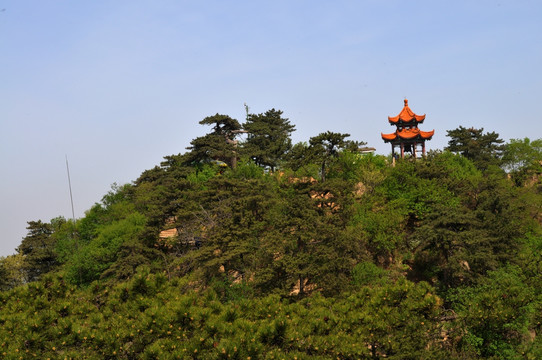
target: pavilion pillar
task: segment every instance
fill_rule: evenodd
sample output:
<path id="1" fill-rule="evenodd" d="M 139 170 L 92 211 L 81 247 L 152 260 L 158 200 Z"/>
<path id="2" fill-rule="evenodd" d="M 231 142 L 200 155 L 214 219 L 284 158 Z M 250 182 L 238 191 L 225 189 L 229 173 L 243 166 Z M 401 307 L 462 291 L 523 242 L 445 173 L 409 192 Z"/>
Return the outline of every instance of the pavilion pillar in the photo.
<path id="1" fill-rule="evenodd" d="M 405 158 L 404 157 L 404 144 L 402 141 L 400 144 L 401 155 L 401 159 Z"/>
<path id="2" fill-rule="evenodd" d="M 423 141 L 422 144 L 422 152 L 424 159 L 426 155 L 425 141 Z"/>
<path id="3" fill-rule="evenodd" d="M 413 144 L 413 156 L 415 160 L 416 158 L 416 152 L 417 144 L 415 141 Z"/>

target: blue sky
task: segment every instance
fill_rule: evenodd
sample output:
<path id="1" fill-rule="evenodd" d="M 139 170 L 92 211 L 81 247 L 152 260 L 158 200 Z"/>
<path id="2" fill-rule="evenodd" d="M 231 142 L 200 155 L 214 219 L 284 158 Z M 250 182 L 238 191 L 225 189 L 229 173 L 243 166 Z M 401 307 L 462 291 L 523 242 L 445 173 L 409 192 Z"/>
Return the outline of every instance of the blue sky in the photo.
<path id="1" fill-rule="evenodd" d="M 72 217 L 64 156 L 69 158 L 76 217 L 80 217 L 109 190 L 112 183 L 129 183 L 143 171 L 159 164 L 163 156 L 184 152 L 190 140 L 209 131 L 197 123 L 209 114 L 224 113 L 243 121 L 246 102 L 254 114 L 274 108 L 279 109 L 296 125 L 293 141 L 305 141 L 325 130 L 350 133 L 352 139 L 365 141 L 381 154 L 388 154 L 391 148 L 380 139 L 380 132 L 392 132 L 386 118 L 400 113 L 405 96 L 414 112 L 428 115 L 421 129 L 437 131 L 427 149 L 440 149 L 447 145 L 446 131 L 464 125 L 498 132 L 502 138 L 542 138 L 542 117 L 539 104 L 542 97 L 542 2 L 533 0 L 421 1 L 364 0 L 352 1 L 289 0 L 257 1 L 138 1 L 0 0 L 0 256 L 12 254 L 26 232 L 26 221 L 41 219 L 47 221 L 56 216 Z"/>

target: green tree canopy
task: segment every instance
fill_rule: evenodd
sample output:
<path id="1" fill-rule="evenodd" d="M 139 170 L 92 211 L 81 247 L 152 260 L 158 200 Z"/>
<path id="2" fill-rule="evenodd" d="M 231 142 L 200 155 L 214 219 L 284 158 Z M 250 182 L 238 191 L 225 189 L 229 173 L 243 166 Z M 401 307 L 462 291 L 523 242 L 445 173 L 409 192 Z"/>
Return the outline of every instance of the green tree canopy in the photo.
<path id="1" fill-rule="evenodd" d="M 236 148 L 237 143 L 236 136 L 242 132 L 239 122 L 227 115 L 218 114 L 207 117 L 198 123 L 205 125 L 212 125 L 212 132 L 204 136 L 195 139 L 191 141 L 191 146 L 186 148 L 191 151 L 188 153 L 185 162 L 190 163 L 197 163 L 215 160 L 227 164 L 231 166 L 235 166 L 238 154 Z"/>
<path id="2" fill-rule="evenodd" d="M 503 164 L 505 169 L 510 172 L 512 176 L 518 185 L 524 185 L 525 181 L 542 171 L 542 139 L 532 140 L 532 141 L 527 137 L 523 139 L 512 139 L 505 146 L 503 158 Z"/>
<path id="3" fill-rule="evenodd" d="M 450 139 L 448 145 L 445 149 L 462 155 L 470 159 L 481 169 L 486 169 L 491 165 L 500 165 L 504 147 L 503 140 L 499 138 L 499 134 L 492 132 L 484 132 L 483 128 L 477 129 L 473 127 L 469 128 L 465 128 L 459 125 L 459 128 L 447 131 L 447 135 Z"/>
<path id="4" fill-rule="evenodd" d="M 16 250 L 24 256 L 23 267 L 24 274 L 27 282 L 34 281 L 40 278 L 40 276 L 50 271 L 57 263 L 57 257 L 55 251 L 55 239 L 51 236 L 54 231 L 53 225 L 49 223 L 43 223 L 41 220 L 28 222 L 28 233 Z"/>
<path id="5" fill-rule="evenodd" d="M 283 112 L 279 110 L 271 109 L 262 114 L 249 114 L 243 128 L 248 133 L 248 137 L 244 145 L 244 152 L 260 166 L 267 167 L 274 171 L 284 156 L 292 147 L 290 136 L 293 131 L 295 131 L 295 126 L 291 124 L 288 119 L 282 117 Z"/>
<path id="6" fill-rule="evenodd" d="M 356 151 L 357 149 L 362 143 L 345 139 L 350 136 L 350 134 L 344 133 L 338 133 L 327 131 L 309 139 L 309 155 L 312 160 L 320 164 L 321 174 L 321 181 L 324 182 L 326 178 L 326 168 L 333 159 L 336 158 L 341 150 L 347 149 L 351 151 Z"/>
<path id="7" fill-rule="evenodd" d="M 22 284 L 25 282 L 25 273 L 23 268 L 24 262 L 24 258 L 22 254 L 18 253 L 5 257 L 0 257 L 0 291 L 5 291 Z"/>
<path id="8" fill-rule="evenodd" d="M 236 149 L 236 136 L 243 131 L 235 119 L 219 114 L 204 119 L 200 124 L 212 126 L 210 133 L 193 141 L 189 153 L 167 156 L 161 164 L 145 172 L 132 184 L 114 187 L 75 223 L 59 217 L 48 222 L 29 222 L 28 233 L 14 255 L 0 259 L 0 358 L 155 359 L 183 358 L 440 359 L 542 359 L 542 195 L 539 168 L 530 167 L 540 161 L 540 140 L 512 140 L 506 148 L 500 164 L 502 146 L 497 134 L 462 128 L 451 131 L 450 151 L 430 151 L 424 159 L 397 161 L 392 165 L 386 156 L 359 153 L 357 142 L 347 140 L 348 134 L 326 132 L 290 147 L 289 135 L 294 127 L 275 109 L 262 114 L 248 116 L 249 141 Z M 526 169 L 527 181 L 513 183 L 497 164 L 510 168 L 512 177 Z"/>

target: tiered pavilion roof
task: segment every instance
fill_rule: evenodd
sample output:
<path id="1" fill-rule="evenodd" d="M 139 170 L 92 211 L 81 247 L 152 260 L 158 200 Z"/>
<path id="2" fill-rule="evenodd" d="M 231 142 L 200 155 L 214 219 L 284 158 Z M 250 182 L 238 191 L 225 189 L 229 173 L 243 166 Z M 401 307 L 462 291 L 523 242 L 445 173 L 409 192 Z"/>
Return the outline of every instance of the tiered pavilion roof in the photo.
<path id="1" fill-rule="evenodd" d="M 388 134 L 381 134 L 383 140 L 392 144 L 392 153 L 395 154 L 394 150 L 395 146 L 399 146 L 401 150 L 401 157 L 403 157 L 405 151 L 414 153 L 413 154 L 416 158 L 416 148 L 418 145 L 422 145 L 422 154 L 425 155 L 425 141 L 430 140 L 434 134 L 434 130 L 430 131 L 423 131 L 418 128 L 418 124 L 423 123 L 426 115 L 418 115 L 413 112 L 408 105 L 408 100 L 404 99 L 404 107 L 398 115 L 394 117 L 387 117 L 391 126 L 396 126 L 396 131 Z"/>

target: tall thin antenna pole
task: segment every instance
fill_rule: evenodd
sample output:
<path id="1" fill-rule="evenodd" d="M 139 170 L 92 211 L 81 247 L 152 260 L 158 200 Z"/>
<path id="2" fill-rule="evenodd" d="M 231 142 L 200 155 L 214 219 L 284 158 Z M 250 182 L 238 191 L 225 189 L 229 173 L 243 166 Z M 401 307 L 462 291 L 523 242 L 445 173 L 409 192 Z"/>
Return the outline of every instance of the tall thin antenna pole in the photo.
<path id="1" fill-rule="evenodd" d="M 75 225 L 75 219 L 74 208 L 71 183 L 69 168 L 67 154 L 66 156 L 66 161 L 67 173 L 69 185 L 69 189 L 71 204 L 72 212 L 72 216 L 74 227 Z"/>

